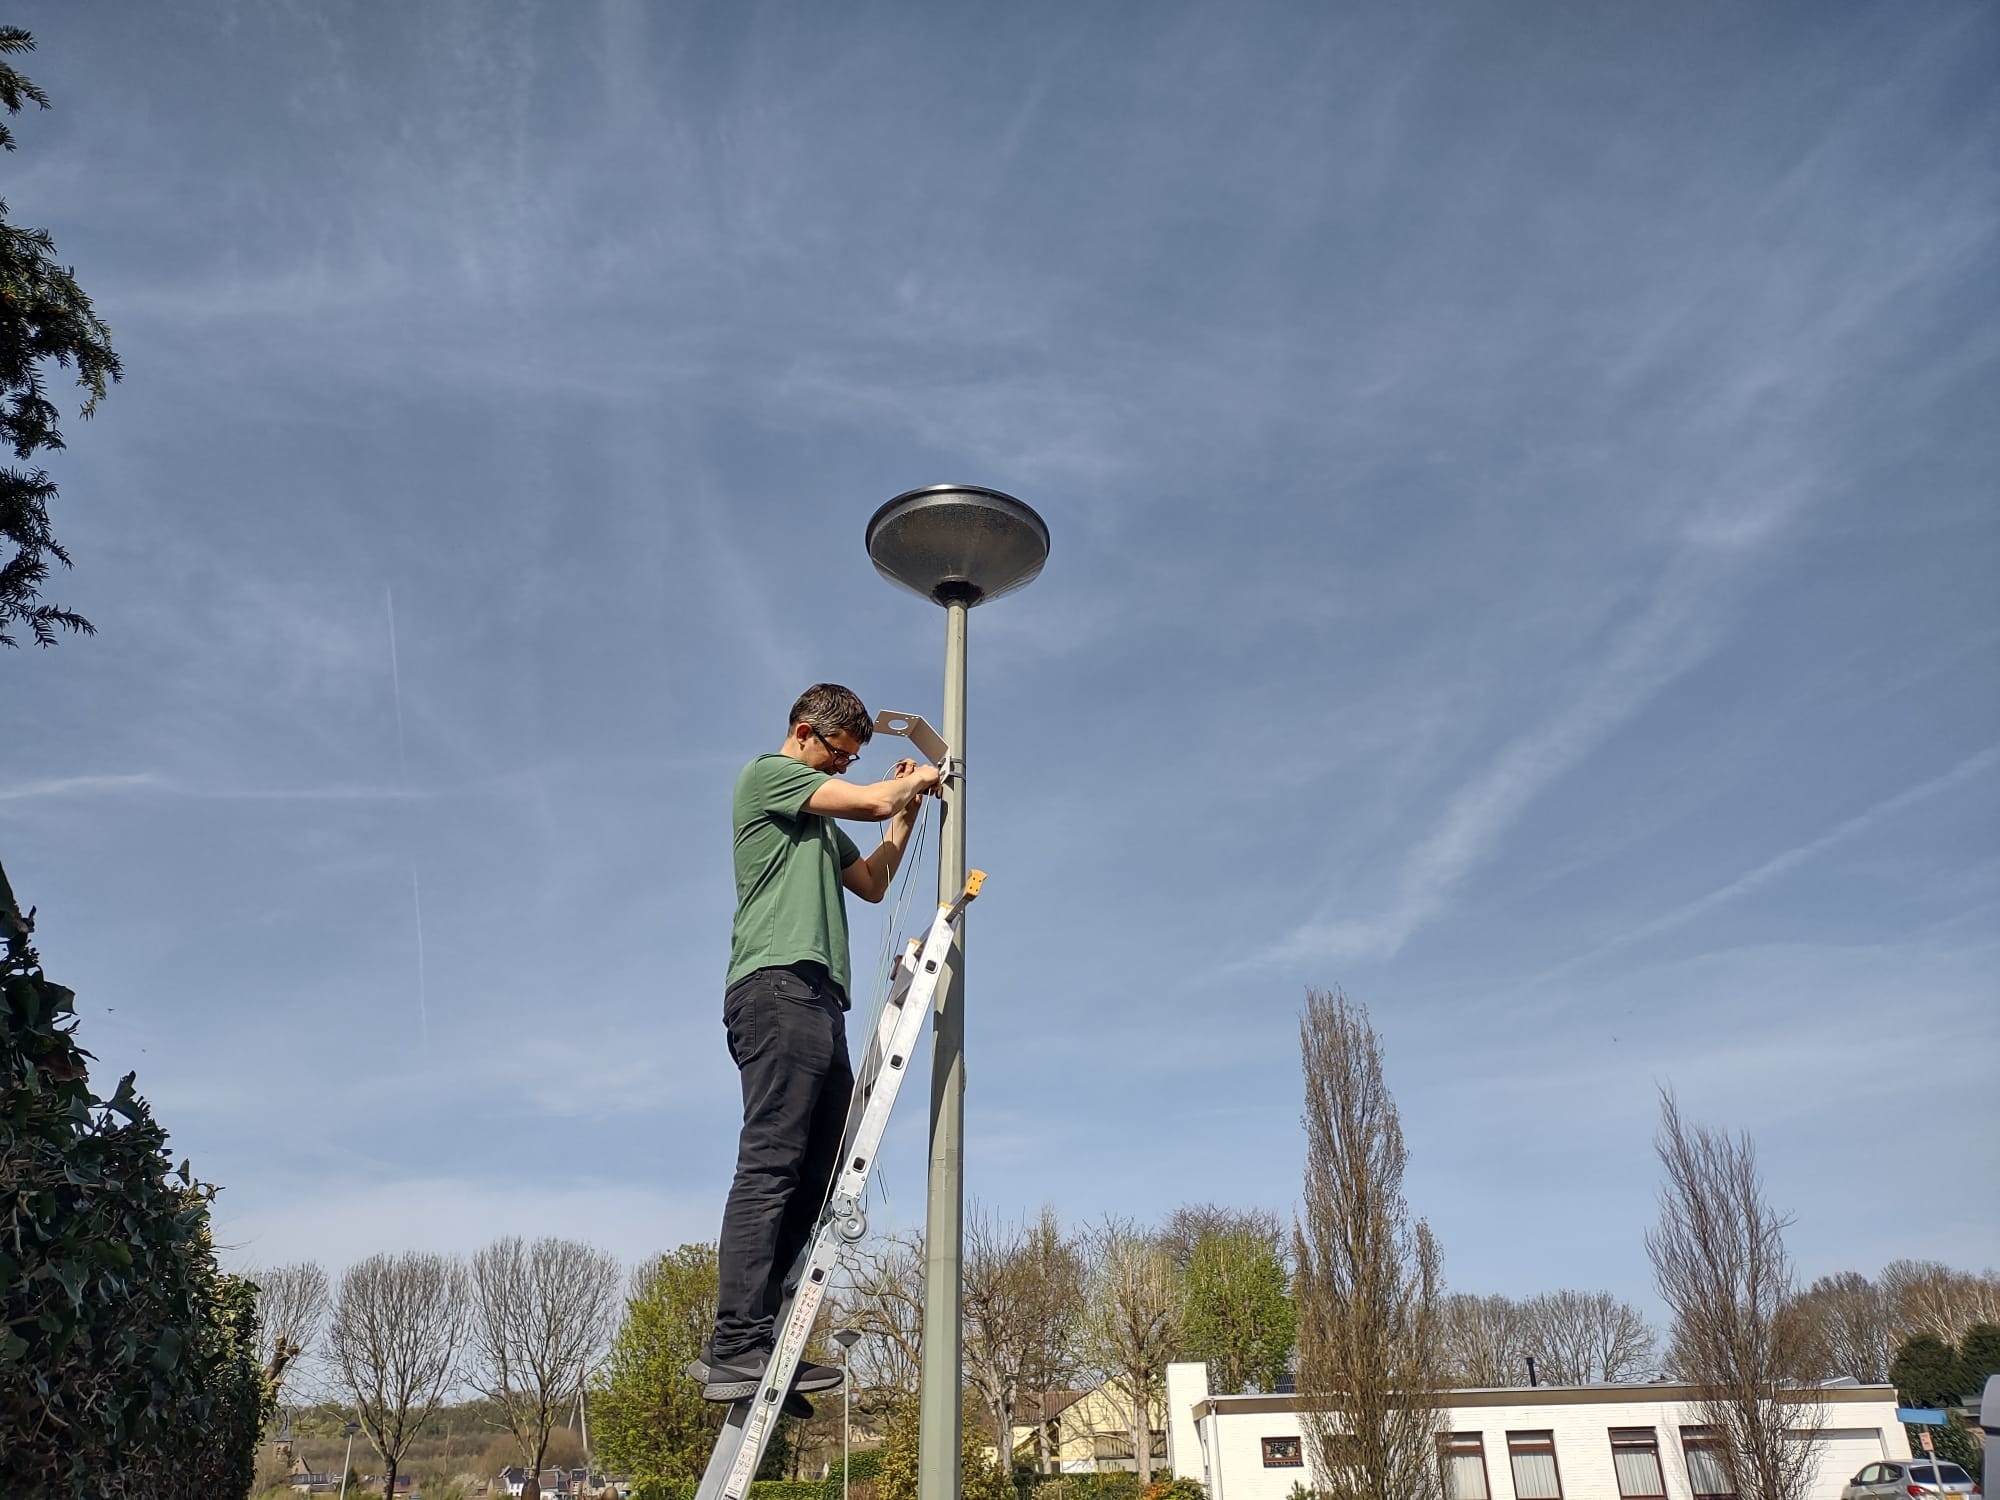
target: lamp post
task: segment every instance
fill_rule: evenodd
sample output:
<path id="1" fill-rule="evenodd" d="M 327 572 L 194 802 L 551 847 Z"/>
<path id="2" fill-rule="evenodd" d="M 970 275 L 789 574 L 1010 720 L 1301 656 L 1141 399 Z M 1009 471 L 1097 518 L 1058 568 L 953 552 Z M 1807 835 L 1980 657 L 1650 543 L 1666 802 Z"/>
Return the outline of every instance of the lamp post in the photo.
<path id="1" fill-rule="evenodd" d="M 842 1500 L 848 1500 L 850 1477 L 851 1386 L 848 1379 L 849 1365 L 849 1350 L 861 1336 L 860 1330 L 844 1328 L 832 1331 L 831 1337 L 840 1349 L 843 1403 L 843 1437 Z"/>
<path id="2" fill-rule="evenodd" d="M 338 1500 L 344 1500 L 348 1476 L 352 1472 L 351 1465 L 352 1444 L 360 1424 L 353 1421 L 345 1423 L 344 1432 L 347 1440 L 346 1451 Z"/>
<path id="3" fill-rule="evenodd" d="M 885 503 L 868 522 L 865 546 L 883 576 L 941 605 L 946 610 L 946 653 L 942 731 L 957 767 L 943 786 L 944 826 L 939 846 L 939 900 L 954 901 L 966 877 L 966 687 L 967 616 L 971 607 L 1028 584 L 1040 573 L 1050 548 L 1047 526 L 1031 507 L 1001 492 L 978 486 L 941 485 L 906 492 Z M 920 1379 L 919 1500 L 959 1500 L 962 1429 L 961 1269 L 963 1221 L 963 921 L 949 962 L 940 975 L 935 997 L 926 1229 L 925 1301 Z"/>

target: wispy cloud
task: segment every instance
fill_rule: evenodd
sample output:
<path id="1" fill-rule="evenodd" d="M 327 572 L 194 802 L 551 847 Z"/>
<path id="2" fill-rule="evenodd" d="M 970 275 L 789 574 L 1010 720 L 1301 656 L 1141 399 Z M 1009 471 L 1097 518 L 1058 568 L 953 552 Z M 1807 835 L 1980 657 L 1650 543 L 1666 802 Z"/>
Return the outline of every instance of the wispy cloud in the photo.
<path id="1" fill-rule="evenodd" d="M 154 772 L 96 774 L 0 784 L 0 802 L 33 802 L 137 795 L 217 801 L 330 802 L 388 802 L 421 800 L 438 794 L 420 789 L 362 784 L 285 787 L 201 784 Z"/>
<path id="2" fill-rule="evenodd" d="M 707 1238 L 726 1177 L 734 1080 L 716 1020 L 729 931 L 728 784 L 809 675 L 851 681 L 879 706 L 936 711 L 935 612 L 880 585 L 858 545 L 868 509 L 899 489 L 944 478 L 997 484 L 1041 507 L 1056 537 L 1044 579 L 974 619 L 974 857 L 997 873 L 975 940 L 973 1140 L 986 1199 L 1097 1211 L 1107 1176 L 1070 1148 L 1157 1097 L 1282 1098 L 1294 997 L 1268 993 L 1272 964 L 1362 960 L 1343 973 L 1414 1054 L 1406 1122 L 1447 1172 L 1472 1170 L 1462 1084 L 1535 1049 L 1539 1096 L 1611 1108 L 1604 1076 L 1743 1077 L 1701 1058 L 1753 994 L 1771 1038 L 1811 1032 L 1847 1058 L 1879 1017 L 1880 974 L 1956 945 L 1920 973 L 1977 1025 L 1995 873 L 1970 834 L 1911 848 L 1918 810 L 1990 802 L 1993 518 L 1996 208 L 1990 18 L 1979 5 L 1853 7 L 1725 34 L 1672 6 L 1575 14 L 1556 2 L 1230 11 L 1170 0 L 1112 32 L 1055 3 L 990 13 L 711 6 L 699 22 L 641 0 L 377 8 L 235 5 L 190 16 L 118 1 L 42 9 L 34 71 L 58 102 L 7 166 L 13 211 L 50 228 L 117 332 L 129 377 L 58 464 L 73 583 L 100 636 L 6 661 L 0 821 L 11 872 L 31 872 L 107 1071 L 132 1065 L 260 1258 L 479 1242 L 554 1207 L 604 1244 Z M 1297 1187 L 1283 1107 L 1203 1116 L 1206 1181 L 1282 1204 Z M 1809 863 L 1893 830 L 1898 870 L 1843 860 L 1886 944 L 1858 985 L 1843 923 L 1805 898 Z M 1756 900 L 1798 950 L 1673 969 L 1711 922 Z M 1187 1176 L 1142 1149 L 1113 1174 L 1133 1213 L 1170 1209 Z M 1519 1161 L 1548 1146 L 1521 1091 L 1506 1160 L 1476 1163 L 1512 1221 Z M 921 1211 L 921 1107 L 891 1133 L 897 1207 Z M 1840 1128 L 1846 1099 L 1799 1090 L 1798 1139 Z M 1635 1044 L 1624 1019 L 1699 1009 L 1708 1025 Z M 1856 1137 L 1825 1177 L 1884 1171 L 1889 1143 Z M 1611 1161 L 1573 1114 L 1562 1135 L 1582 1168 Z M 278 1058 L 288 1107 L 243 1121 Z M 421 872 L 423 969 L 417 978 L 410 862 Z"/>
<path id="3" fill-rule="evenodd" d="M 31 801 L 143 791 L 173 791 L 171 784 L 164 778 L 152 773 L 136 773 L 85 775 L 26 781 L 0 786 L 0 802 Z"/>
<path id="4" fill-rule="evenodd" d="M 1890 820 L 1909 809 L 1971 781 L 2000 765 L 2000 744 L 1963 759 L 1947 771 L 1886 798 L 1810 840 L 1779 853 L 1714 890 L 1624 932 L 1543 972 L 1534 983 L 1554 978 L 1594 962 L 1622 948 L 1682 926 L 1715 909 L 1773 883 L 1831 849 Z"/>
<path id="5" fill-rule="evenodd" d="M 234 1269 L 315 1259 L 335 1273 L 380 1248 L 379 1224 L 394 1224 L 397 1247 L 468 1255 L 502 1234 L 570 1233 L 603 1246 L 629 1265 L 687 1242 L 713 1239 L 718 1205 L 663 1193 L 652 1183 L 581 1180 L 539 1185 L 527 1192 L 517 1181 L 432 1174 L 369 1180 L 316 1178 L 312 1183 L 273 1184 L 254 1204 L 241 1192 L 224 1191 L 215 1203 L 216 1238 Z"/>
<path id="6" fill-rule="evenodd" d="M 1421 927 L 1437 917 L 1466 876 L 1495 850 L 1534 799 L 1712 648 L 1720 629 L 1714 571 L 1686 560 L 1663 580 L 1640 618 L 1619 631 L 1568 701 L 1544 722 L 1510 742 L 1450 798 L 1441 816 L 1400 862 L 1390 903 L 1367 917 L 1314 920 L 1298 927 L 1247 963 L 1254 965 L 1325 959 L 1392 957 Z"/>

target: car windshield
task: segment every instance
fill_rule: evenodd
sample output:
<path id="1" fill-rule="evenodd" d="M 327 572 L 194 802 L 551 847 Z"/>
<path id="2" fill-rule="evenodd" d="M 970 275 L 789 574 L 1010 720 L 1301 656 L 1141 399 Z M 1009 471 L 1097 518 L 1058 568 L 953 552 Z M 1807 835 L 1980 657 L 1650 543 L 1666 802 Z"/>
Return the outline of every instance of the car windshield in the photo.
<path id="1" fill-rule="evenodd" d="M 1937 1475 L 1937 1469 L 1930 1465 L 1912 1466 L 1909 1471 L 1910 1482 L 1921 1484 L 1961 1484 L 1970 1482 L 1968 1473 L 1958 1465 L 1948 1463 L 1937 1467 L 1942 1469 L 1943 1478 L 1941 1482 Z"/>

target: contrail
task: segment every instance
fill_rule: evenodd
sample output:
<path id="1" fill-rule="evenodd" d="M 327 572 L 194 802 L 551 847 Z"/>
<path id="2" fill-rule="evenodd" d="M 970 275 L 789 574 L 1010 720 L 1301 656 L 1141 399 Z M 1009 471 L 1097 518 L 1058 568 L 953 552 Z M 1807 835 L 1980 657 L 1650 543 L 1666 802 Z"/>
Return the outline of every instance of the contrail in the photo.
<path id="1" fill-rule="evenodd" d="M 417 946 L 417 964 L 420 1016 L 420 1039 L 427 1044 L 427 986 L 424 939 L 421 912 L 421 899 L 416 866 L 413 856 L 410 863 Z"/>
<path id="2" fill-rule="evenodd" d="M 392 691 L 397 732 L 399 766 L 404 792 L 409 789 L 404 723 L 400 694 L 399 657 L 393 603 L 393 590 L 392 586 L 385 589 L 392 676 Z M 427 1044 L 428 1031 L 427 1010 L 427 980 L 419 877 L 413 853 L 409 856 L 417 953 L 417 968 L 420 1021 L 420 1039 Z"/>
<path id="3" fill-rule="evenodd" d="M 399 765 L 407 791 L 408 778 L 403 715 L 400 698 L 400 682 L 396 628 L 393 606 L 393 587 L 385 589 L 392 674 L 392 685 L 399 756 Z"/>

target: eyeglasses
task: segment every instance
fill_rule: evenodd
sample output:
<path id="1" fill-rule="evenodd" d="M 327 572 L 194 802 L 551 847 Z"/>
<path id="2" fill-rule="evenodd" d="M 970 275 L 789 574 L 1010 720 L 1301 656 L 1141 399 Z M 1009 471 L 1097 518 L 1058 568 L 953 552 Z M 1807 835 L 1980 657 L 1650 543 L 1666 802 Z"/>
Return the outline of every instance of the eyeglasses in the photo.
<path id="1" fill-rule="evenodd" d="M 832 754 L 840 758 L 840 769 L 844 770 L 850 767 L 859 759 L 860 751 L 845 751 L 832 744 L 816 726 L 809 724 L 807 726 L 815 738 Z"/>

